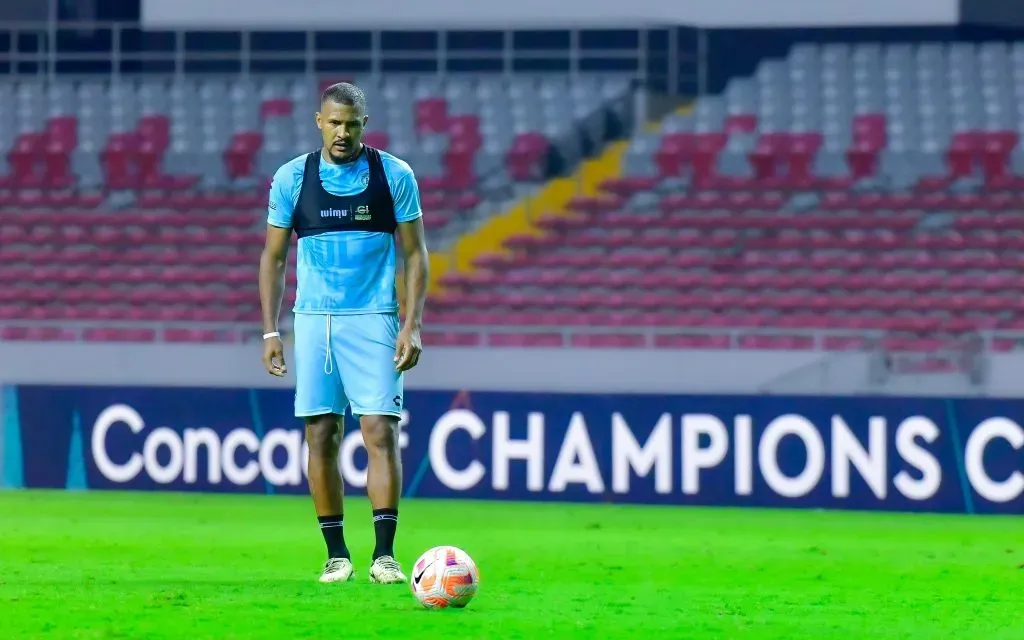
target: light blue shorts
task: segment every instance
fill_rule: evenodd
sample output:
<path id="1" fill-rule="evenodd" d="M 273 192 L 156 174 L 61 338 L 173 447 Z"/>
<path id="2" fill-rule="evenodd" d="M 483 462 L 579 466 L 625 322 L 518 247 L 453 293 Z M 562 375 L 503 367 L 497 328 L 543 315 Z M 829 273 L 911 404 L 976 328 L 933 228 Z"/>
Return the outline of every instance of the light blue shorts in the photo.
<path id="1" fill-rule="evenodd" d="M 347 407 L 351 406 L 353 415 L 379 415 L 400 416 L 403 406 L 403 374 L 395 370 L 394 356 L 399 327 L 398 314 L 380 314 L 336 315 L 295 313 L 294 323 L 294 361 L 296 376 L 295 417 L 308 417 L 332 413 L 344 416 Z"/>

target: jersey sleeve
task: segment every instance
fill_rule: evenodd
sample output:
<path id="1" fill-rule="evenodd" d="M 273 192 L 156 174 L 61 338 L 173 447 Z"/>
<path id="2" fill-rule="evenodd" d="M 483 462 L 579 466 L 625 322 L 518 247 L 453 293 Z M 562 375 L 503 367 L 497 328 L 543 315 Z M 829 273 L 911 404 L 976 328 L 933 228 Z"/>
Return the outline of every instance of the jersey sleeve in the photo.
<path id="1" fill-rule="evenodd" d="M 420 195 L 417 181 L 411 167 L 404 165 L 390 171 L 389 179 L 392 195 L 396 220 L 400 223 L 409 222 L 423 216 L 420 200 Z"/>
<path id="2" fill-rule="evenodd" d="M 270 189 L 268 205 L 268 214 L 267 223 L 273 226 L 287 229 L 292 227 L 293 215 L 301 186 L 301 169 L 297 171 L 293 163 L 288 163 L 279 168 L 273 178 Z"/>

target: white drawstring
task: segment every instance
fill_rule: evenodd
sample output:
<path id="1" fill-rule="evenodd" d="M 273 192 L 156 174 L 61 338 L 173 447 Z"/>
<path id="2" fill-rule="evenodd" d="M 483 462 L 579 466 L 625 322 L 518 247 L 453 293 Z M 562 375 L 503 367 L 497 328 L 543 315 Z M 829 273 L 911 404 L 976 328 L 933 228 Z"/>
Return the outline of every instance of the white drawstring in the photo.
<path id="1" fill-rule="evenodd" d="M 333 365 L 331 347 L 331 317 L 328 313 L 326 324 L 326 357 L 324 367 L 325 374 L 330 375 L 333 371 Z"/>

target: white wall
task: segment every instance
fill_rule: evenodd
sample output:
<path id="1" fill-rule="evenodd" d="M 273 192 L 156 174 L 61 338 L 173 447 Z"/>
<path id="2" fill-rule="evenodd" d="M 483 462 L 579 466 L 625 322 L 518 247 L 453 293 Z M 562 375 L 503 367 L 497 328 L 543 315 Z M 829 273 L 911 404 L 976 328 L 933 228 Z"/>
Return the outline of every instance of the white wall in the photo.
<path id="1" fill-rule="evenodd" d="M 822 354 L 813 352 L 688 351 L 678 350 L 428 348 L 419 366 L 408 375 L 407 388 L 416 389 L 589 392 L 689 393 L 751 393 L 773 379 L 822 359 Z M 291 387 L 295 378 L 277 379 L 266 374 L 260 361 L 260 345 L 121 345 L 0 342 L 0 383 L 262 387 Z"/>
<path id="2" fill-rule="evenodd" d="M 874 393 L 919 395 L 964 395 L 961 377 L 923 375 L 876 389 L 867 386 L 868 360 L 865 354 L 779 351 L 722 350 L 433 348 L 426 350 L 420 365 L 407 376 L 406 387 L 412 389 L 545 392 L 793 394 L 847 394 Z M 276 379 L 263 372 L 258 345 L 125 345 L 0 342 L 0 384 L 132 385 L 267 388 L 291 388 L 295 378 Z M 990 367 L 990 382 L 983 394 L 992 397 L 1024 397 L 1024 352 L 992 355 Z"/>
<path id="3" fill-rule="evenodd" d="M 959 0 L 632 0 L 626 3 L 619 0 L 519 0 L 508 2 L 481 0 L 375 0 L 371 2 L 344 0 L 142 0 L 142 20 L 148 28 L 238 29 L 345 29 L 587 27 L 656 24 L 682 24 L 707 27 L 922 25 L 956 24 L 959 17 Z"/>

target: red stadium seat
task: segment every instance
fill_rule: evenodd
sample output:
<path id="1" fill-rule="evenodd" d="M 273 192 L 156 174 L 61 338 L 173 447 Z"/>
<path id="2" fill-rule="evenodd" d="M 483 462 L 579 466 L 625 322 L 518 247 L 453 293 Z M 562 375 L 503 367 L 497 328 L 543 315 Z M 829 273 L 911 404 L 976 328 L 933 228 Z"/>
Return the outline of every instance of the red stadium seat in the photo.
<path id="1" fill-rule="evenodd" d="M 11 341 L 39 341 L 43 342 L 56 341 L 69 341 L 75 339 L 75 335 L 72 331 L 58 327 L 46 326 L 11 326 L 0 329 L 0 341 L 4 340 Z M 4 315 L 0 313 L 0 319 Z"/>
<path id="2" fill-rule="evenodd" d="M 520 181 L 531 181 L 539 179 L 545 175 L 544 161 L 551 145 L 541 133 L 524 133 L 517 136 L 513 142 L 507 156 L 508 170 L 514 179 Z"/>
<path id="3" fill-rule="evenodd" d="M 363 137 L 363 141 L 365 144 L 378 149 L 386 150 L 389 147 L 390 139 L 386 132 L 378 131 L 367 131 Z"/>
<path id="4" fill-rule="evenodd" d="M 565 340 L 562 334 L 556 333 L 498 333 L 489 335 L 487 345 L 494 347 L 522 347 L 527 348 L 531 347 L 535 348 L 540 347 L 561 347 L 565 345 Z"/>
<path id="5" fill-rule="evenodd" d="M 908 134 L 889 93 L 877 113 L 859 113 L 840 123 L 809 116 L 803 69 L 789 69 L 792 92 L 766 110 L 767 81 L 759 76 L 754 103 L 731 101 L 729 90 L 706 110 L 703 103 L 659 133 L 638 132 L 628 157 L 646 161 L 636 175 L 603 176 L 598 185 L 585 170 L 584 187 L 558 211 L 546 199 L 528 215 L 536 229 L 507 237 L 499 251 L 475 258 L 476 272 L 444 274 L 445 294 L 430 294 L 430 321 L 440 326 L 423 336 L 432 345 L 609 348 L 863 349 L 869 345 L 868 330 L 891 334 L 887 347 L 925 354 L 941 346 L 935 333 L 963 333 L 986 327 L 1022 328 L 1024 279 L 1024 177 L 1017 174 L 1019 134 L 993 117 L 968 130 L 961 117 L 929 147 L 931 164 L 913 162 L 902 188 L 879 188 L 898 158 L 934 127 Z M 131 131 L 116 131 L 94 151 L 96 127 L 87 112 L 36 120 L 39 131 L 14 133 L 0 195 L 0 339 L 210 342 L 241 339 L 237 331 L 189 323 L 258 322 L 258 297 L 252 272 L 262 244 L 269 170 L 292 151 L 277 134 L 295 112 L 294 91 L 275 82 L 272 92 L 261 86 L 245 124 L 255 129 L 216 136 L 223 175 L 198 181 L 208 166 L 172 166 L 169 159 L 181 160 L 175 135 L 194 145 L 177 122 L 187 108 L 155 114 L 150 103 Z M 441 91 L 404 78 L 399 93 L 421 97 L 397 126 L 365 133 L 367 145 L 408 150 L 418 177 L 428 233 L 448 242 L 492 211 L 504 210 L 523 184 L 543 182 L 604 150 L 597 133 L 622 115 L 595 103 L 592 117 L 575 120 L 562 132 L 517 121 L 511 130 L 486 111 L 452 112 L 482 101 L 493 88 L 478 83 Z M 30 323 L 43 319 L 106 323 L 75 331 Z M 89 152 L 100 165 L 102 185 L 89 175 Z M 468 86 L 480 94 L 462 103 L 455 97 Z M 824 158 L 829 175 L 817 175 Z M 133 320 L 123 330 L 114 320 Z"/>
<path id="6" fill-rule="evenodd" d="M 430 133 L 439 133 L 446 130 L 448 117 L 448 105 L 446 100 L 442 98 L 426 98 L 416 102 L 414 109 L 415 124 L 417 132 L 421 134 Z"/>
<path id="7" fill-rule="evenodd" d="M 260 133 L 254 131 L 238 132 L 232 138 L 227 149 L 224 153 L 224 161 L 227 173 L 230 178 L 234 179 L 254 176 L 255 168 L 255 156 L 262 144 L 262 137 Z"/>
<path id="8" fill-rule="evenodd" d="M 425 331 L 422 335 L 422 341 L 425 346 L 464 347 L 472 347 L 480 345 L 480 338 L 479 334 L 471 332 L 447 332 Z"/>
<path id="9" fill-rule="evenodd" d="M 483 142 L 483 138 L 480 129 L 480 116 L 473 114 L 464 114 L 448 117 L 446 121 L 446 130 L 453 144 L 458 144 L 465 147 L 474 152 L 480 148 Z"/>
<path id="10" fill-rule="evenodd" d="M 151 329 L 142 329 L 128 328 L 124 329 L 104 328 L 92 328 L 84 330 L 83 335 L 84 340 L 89 341 L 114 342 L 151 342 L 155 340 L 156 336 L 155 330 Z"/>
<path id="11" fill-rule="evenodd" d="M 137 134 L 141 142 L 149 144 L 156 150 L 158 154 L 162 154 L 167 148 L 170 142 L 170 120 L 166 115 L 153 114 L 144 116 L 140 118 L 137 126 Z"/>
<path id="12" fill-rule="evenodd" d="M 281 117 L 287 117 L 292 115 L 294 108 L 294 104 L 290 99 L 284 98 L 273 98 L 263 101 L 260 105 L 259 112 L 262 119 Z"/>

